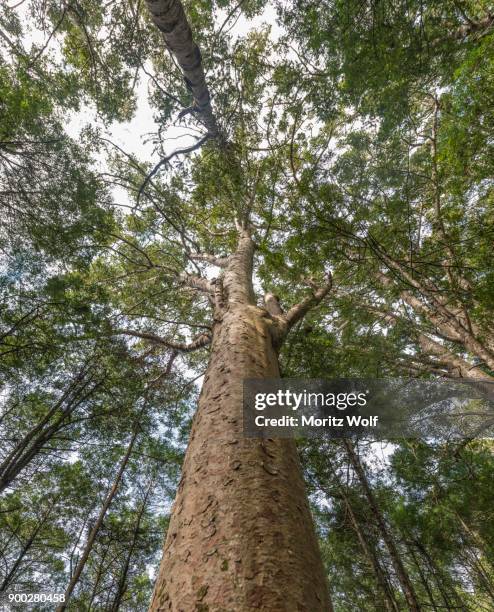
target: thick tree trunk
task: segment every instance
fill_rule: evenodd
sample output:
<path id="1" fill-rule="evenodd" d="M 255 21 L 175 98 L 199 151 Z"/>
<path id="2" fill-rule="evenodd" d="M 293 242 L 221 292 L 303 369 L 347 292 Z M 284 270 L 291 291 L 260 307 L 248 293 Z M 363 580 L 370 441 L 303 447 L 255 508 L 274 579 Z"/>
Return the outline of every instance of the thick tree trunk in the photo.
<path id="1" fill-rule="evenodd" d="M 294 442 L 288 439 L 264 440 L 245 438 L 242 431 L 242 382 L 248 378 L 279 378 L 277 354 L 273 346 L 272 315 L 255 305 L 251 281 L 253 245 L 245 231 L 224 273 L 221 295 L 217 300 L 211 355 L 192 428 L 181 479 L 172 511 L 161 563 L 150 608 L 151 611 L 178 611 L 241 612 L 253 610 L 325 612 L 332 610 L 326 580 Z"/>
<path id="2" fill-rule="evenodd" d="M 388 528 L 369 484 L 363 467 L 351 441 L 344 439 L 344 444 L 346 448 L 351 464 L 360 482 L 369 504 L 369 506 L 389 553 L 392 563 L 406 599 L 409 609 L 413 612 L 419 612 L 420 608 L 417 597 L 411 581 L 403 564 L 398 550 L 393 537 Z"/>

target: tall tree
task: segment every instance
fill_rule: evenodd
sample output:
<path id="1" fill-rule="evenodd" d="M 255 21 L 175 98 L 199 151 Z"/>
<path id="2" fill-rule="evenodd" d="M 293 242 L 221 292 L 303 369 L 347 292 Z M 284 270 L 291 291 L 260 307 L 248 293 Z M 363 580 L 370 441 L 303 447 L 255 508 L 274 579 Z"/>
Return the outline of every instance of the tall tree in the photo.
<path id="1" fill-rule="evenodd" d="M 358 479 L 345 454 L 331 446 L 303 456 L 325 567 L 321 563 L 294 446 L 291 442 L 245 440 L 241 430 L 241 380 L 247 376 L 327 377 L 404 374 L 492 379 L 492 42 L 492 12 L 486 2 L 285 2 L 277 7 L 281 35 L 257 26 L 243 33 L 233 26 L 261 13 L 262 2 L 187 2 L 186 12 L 177 0 L 26 1 L 0 7 L 0 42 L 5 58 L 0 65 L 0 158 L 2 210 L 0 246 L 8 255 L 0 280 L 2 296 L 1 371 L 7 405 L 0 418 L 5 484 L 1 497 L 1 577 L 11 587 L 65 589 L 93 526 L 147 389 L 152 389 L 151 406 L 118 489 L 94 538 L 69 604 L 74 608 L 145 610 L 152 591 L 148 569 L 158 564 L 158 533 L 169 525 L 152 608 L 282 608 L 289 604 L 303 609 L 370 610 L 450 606 L 488 610 L 492 603 L 492 502 L 490 445 L 468 441 L 456 446 L 396 444 L 387 465 Z M 148 78 L 157 131 L 151 138 L 157 159 L 138 159 L 107 134 L 143 107 L 142 85 Z M 170 119 L 185 120 L 196 143 L 170 152 Z M 77 144 L 63 132 L 71 110 L 91 118 Z M 178 479 L 178 465 L 194 411 L 189 448 L 170 523 L 166 514 Z M 329 452 L 336 454 L 335 473 L 311 479 Z M 141 487 L 151 473 L 160 475 L 147 498 Z M 41 37 L 32 40 L 26 28 L 30 16 Z M 57 492 L 56 512 L 49 513 L 49 489 Z M 197 402 L 193 380 L 206 376 Z M 330 574 L 332 604 L 326 593 L 325 574 Z M 78 377 L 93 358 L 91 372 Z"/>
<path id="2" fill-rule="evenodd" d="M 275 609 L 288 603 L 301 609 L 324 610 L 330 608 L 328 591 L 299 466 L 295 444 L 292 440 L 249 440 L 242 434 L 242 382 L 247 378 L 279 378 L 278 350 L 292 326 L 326 296 L 332 285 L 326 284 L 284 314 L 276 301 L 266 300 L 265 309 L 257 306 L 252 282 L 254 245 L 247 220 L 237 223 L 238 243 L 235 252 L 221 259 L 210 256 L 207 260 L 223 270 L 214 283 L 191 281 L 214 300 L 211 354 L 192 427 L 181 479 L 173 509 L 161 564 L 150 609 L 229 607 L 242 610 L 251 607 Z"/>

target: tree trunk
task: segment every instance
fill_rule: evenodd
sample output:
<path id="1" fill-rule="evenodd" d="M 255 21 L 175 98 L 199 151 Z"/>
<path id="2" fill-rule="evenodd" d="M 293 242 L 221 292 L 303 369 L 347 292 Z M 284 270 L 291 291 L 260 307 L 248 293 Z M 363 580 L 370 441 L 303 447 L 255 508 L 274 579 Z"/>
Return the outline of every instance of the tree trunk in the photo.
<path id="1" fill-rule="evenodd" d="M 4 491 L 31 462 L 62 427 L 71 414 L 101 386 L 102 382 L 89 379 L 79 387 L 75 386 L 84 374 L 80 374 L 76 380 L 40 421 L 21 439 L 4 460 L 0 466 L 0 493 Z M 55 416 L 54 421 L 49 425 L 50 419 Z M 89 387 L 85 395 L 80 396 Z"/>
<path id="2" fill-rule="evenodd" d="M 155 25 L 161 32 L 167 46 L 174 56 L 182 71 L 187 85 L 194 97 L 194 111 L 199 113 L 210 135 L 214 137 L 218 136 L 218 126 L 211 106 L 209 93 L 205 78 L 200 50 L 193 39 L 192 33 L 180 0 L 146 0 L 150 15 Z"/>
<path id="3" fill-rule="evenodd" d="M 107 546 L 106 546 L 99 562 L 95 580 L 92 591 L 90 599 L 87 608 L 89 612 L 91 612 L 94 600 L 98 594 L 98 588 L 105 569 L 105 565 L 106 559 L 110 549 L 110 544 L 109 542 Z M 99 592 L 101 592 L 101 588 Z"/>
<path id="4" fill-rule="evenodd" d="M 397 612 L 398 610 L 391 585 L 389 584 L 380 562 L 376 551 L 373 545 L 367 539 L 354 512 L 350 501 L 344 491 L 343 485 L 339 482 L 339 490 L 341 491 L 352 527 L 356 534 L 360 545 L 365 557 L 374 573 L 377 582 L 381 590 L 384 599 L 383 603 L 385 608 L 388 612 Z"/>
<path id="5" fill-rule="evenodd" d="M 149 496 L 154 485 L 154 481 L 151 480 L 146 490 L 145 496 L 140 506 L 132 533 L 132 537 L 119 580 L 115 597 L 112 603 L 111 610 L 113 612 L 118 612 L 123 597 L 127 588 L 127 582 L 128 574 L 132 557 L 136 549 L 138 541 L 141 523 L 147 504 Z"/>
<path id="6" fill-rule="evenodd" d="M 392 535 L 389 531 L 370 486 L 361 463 L 356 453 L 352 443 L 348 440 L 344 440 L 344 444 L 347 450 L 348 455 L 353 468 L 360 482 L 369 503 L 370 508 L 390 555 L 392 563 L 410 609 L 414 612 L 420 611 L 420 608 L 415 591 L 407 572 L 403 564 Z"/>
<path id="7" fill-rule="evenodd" d="M 245 438 L 242 429 L 242 382 L 249 378 L 279 378 L 279 368 L 273 333 L 273 318 L 266 310 L 255 305 L 251 278 L 254 246 L 246 231 L 242 231 L 236 254 L 231 256 L 223 277 L 216 282 L 221 294 L 217 300 L 211 355 L 193 424 L 180 482 L 172 511 L 161 563 L 150 607 L 151 611 L 181 611 L 240 612 L 253 610 L 325 612 L 332 610 L 325 575 L 294 441 L 289 439 L 263 440 Z"/>
<path id="8" fill-rule="evenodd" d="M 459 597 L 449 579 L 446 585 L 445 583 L 443 571 L 438 567 L 433 558 L 420 540 L 414 539 L 412 542 L 412 546 L 414 545 L 424 559 L 429 568 L 431 574 L 435 581 L 444 603 L 447 609 L 457 609 L 465 611 L 466 607 Z M 456 603 L 455 605 L 451 602 L 446 590 L 448 587 L 451 591 L 451 594 Z"/>
<path id="9" fill-rule="evenodd" d="M 429 599 L 431 608 L 435 612 L 438 610 L 438 606 L 435 600 L 433 591 L 429 583 L 428 578 L 423 569 L 421 565 L 420 561 L 417 557 L 413 548 L 413 543 L 408 544 L 408 541 L 406 544 L 408 552 L 416 568 L 421 581 L 423 587 Z M 448 609 L 449 604 L 446 601 L 446 608 Z"/>
<path id="10" fill-rule="evenodd" d="M 61 605 L 57 607 L 56 612 L 63 612 L 67 607 L 68 602 L 86 564 L 101 526 L 112 501 L 116 494 L 130 457 L 140 429 L 137 426 L 132 436 L 112 486 L 105 499 L 95 523 L 89 533 L 82 555 L 72 576 L 65 592 L 65 600 Z"/>
<path id="11" fill-rule="evenodd" d="M 46 511 L 28 539 L 22 546 L 22 548 L 17 558 L 12 567 L 5 577 L 0 586 L 0 592 L 5 591 L 12 581 L 24 558 L 31 548 L 38 534 L 48 518 L 53 509 L 53 505 L 51 505 L 47 511 Z"/>
<path id="12" fill-rule="evenodd" d="M 374 544 L 364 531 L 358 518 L 354 510 L 345 485 L 341 480 L 337 469 L 334 468 L 330 460 L 326 458 L 324 472 L 317 468 L 316 473 L 318 485 L 327 498 L 331 500 L 331 493 L 327 491 L 326 484 L 329 478 L 336 486 L 339 495 L 343 501 L 353 530 L 357 537 L 360 546 L 369 566 L 373 572 L 382 594 L 384 607 L 389 612 L 398 612 L 398 606 L 395 600 L 393 589 L 383 568 L 379 559 L 379 555 Z"/>

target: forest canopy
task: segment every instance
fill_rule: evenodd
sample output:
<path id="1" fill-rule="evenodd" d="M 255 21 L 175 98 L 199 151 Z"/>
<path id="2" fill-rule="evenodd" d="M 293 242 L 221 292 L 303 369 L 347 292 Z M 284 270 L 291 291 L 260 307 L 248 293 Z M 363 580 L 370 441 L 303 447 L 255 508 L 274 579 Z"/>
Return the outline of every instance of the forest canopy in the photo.
<path id="1" fill-rule="evenodd" d="M 253 507 L 291 501 L 289 488 L 275 487 L 292 447 L 255 447 L 240 437 L 234 403 L 238 381 L 248 376 L 314 379 L 406 377 L 494 381 L 494 6 L 484 0 L 319 0 L 231 1 L 187 0 L 5 0 L 0 11 L 0 593 L 65 593 L 58 610 L 147 610 L 154 594 L 154 609 L 179 610 L 164 574 L 195 577 L 183 610 L 276 610 L 277 593 L 262 588 L 257 556 L 243 575 L 225 541 L 238 537 L 221 526 L 223 516 L 248 517 Z M 397 440 L 384 444 L 317 439 L 297 441 L 303 475 L 328 587 L 327 602 L 315 586 L 301 609 L 310 611 L 492 610 L 494 606 L 493 440 L 478 438 L 457 442 Z M 184 558 L 182 549 L 159 572 L 163 538 L 174 538 L 177 508 L 187 513 L 196 504 L 208 519 L 200 528 L 210 539 Z M 237 571 L 249 585 L 244 606 L 217 600 L 223 582 Z M 214 401 L 228 414 L 229 431 L 219 431 Z M 282 537 L 267 553 L 270 576 L 273 549 L 288 554 Z M 246 483 L 245 498 L 227 492 Z M 306 570 L 318 566 L 314 545 Z M 266 530 L 277 521 L 266 510 Z M 48 601 L 33 609 L 54 610 Z M 292 582 L 283 574 L 288 598 Z"/>

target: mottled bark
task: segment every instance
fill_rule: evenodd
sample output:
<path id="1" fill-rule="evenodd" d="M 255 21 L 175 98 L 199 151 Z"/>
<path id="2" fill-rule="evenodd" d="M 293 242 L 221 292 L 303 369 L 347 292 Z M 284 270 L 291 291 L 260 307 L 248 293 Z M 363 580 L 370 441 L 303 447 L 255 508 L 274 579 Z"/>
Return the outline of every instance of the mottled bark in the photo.
<path id="1" fill-rule="evenodd" d="M 178 611 L 241 612 L 253 610 L 325 612 L 332 610 L 326 580 L 294 442 L 288 439 L 262 440 L 244 438 L 242 430 L 242 383 L 245 378 L 279 378 L 278 361 L 273 339 L 278 332 L 278 321 L 264 309 L 255 305 L 252 284 L 253 244 L 247 231 L 239 227 L 239 245 L 217 283 L 215 321 L 210 359 L 193 424 L 179 487 L 172 511 L 161 563 L 151 604 L 150 611 Z"/>
<path id="2" fill-rule="evenodd" d="M 180 0 L 145 0 L 153 22 L 160 31 L 167 46 L 174 56 L 182 71 L 187 85 L 194 97 L 194 110 L 198 112 L 210 135 L 217 136 L 219 132 L 217 122 L 212 110 L 209 93 L 205 78 L 200 51 L 193 39 L 192 33 Z"/>

